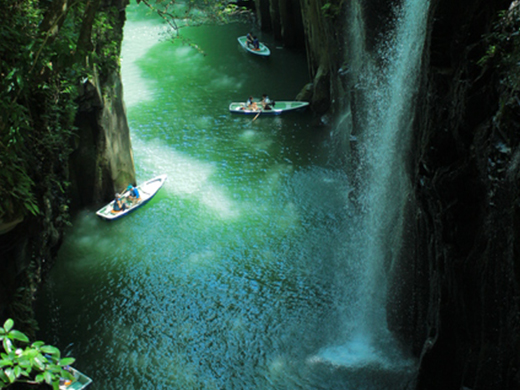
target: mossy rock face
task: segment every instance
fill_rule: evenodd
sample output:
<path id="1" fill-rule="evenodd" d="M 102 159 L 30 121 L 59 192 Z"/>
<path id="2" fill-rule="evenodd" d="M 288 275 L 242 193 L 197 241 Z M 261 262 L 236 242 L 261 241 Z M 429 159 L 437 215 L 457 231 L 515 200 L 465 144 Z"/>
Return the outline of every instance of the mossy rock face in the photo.
<path id="1" fill-rule="evenodd" d="M 295 99 L 295 100 L 300 101 L 305 101 L 309 102 L 312 100 L 314 85 L 313 87 L 313 83 L 307 83 L 298 94 Z"/>
<path id="2" fill-rule="evenodd" d="M 510 8 L 511 1 L 461 1 L 437 0 L 432 10 L 422 78 L 422 86 L 419 92 L 413 143 L 409 164 L 414 185 L 409 207 L 411 236 L 403 246 L 413 248 L 394 269 L 401 269 L 399 275 L 393 275 L 392 292 L 402 306 L 389 311 L 389 322 L 421 359 L 417 388 L 520 389 L 520 337 L 520 300 L 518 272 L 520 265 L 518 250 L 520 218 L 519 207 L 520 187 L 517 179 L 520 175 L 518 121 L 520 111 L 517 103 L 511 106 L 506 103 L 511 95 L 518 99 L 516 88 L 508 87 L 507 79 L 519 69 L 506 69 L 496 56 L 481 66 L 490 44 L 486 37 L 492 32 L 500 11 Z M 503 58 L 518 55 L 519 45 L 501 47 Z M 508 32 L 507 24 L 500 24 L 499 36 Z M 517 34 L 518 24 L 512 30 Z"/>
<path id="3" fill-rule="evenodd" d="M 16 78 L 17 72 L 24 74 L 7 100 L 14 108 L 3 110 L 0 126 L 2 138 L 6 130 L 20 128 L 16 121 L 24 124 L 23 132 L 10 131 L 22 139 L 14 139 L 9 142 L 20 147 L 13 154 L 18 159 L 0 157 L 0 165 L 7 161 L 15 167 L 8 172 L 23 172 L 24 184 L 10 190 L 17 195 L 1 205 L 0 218 L 6 218 L 0 233 L 0 239 L 8 244 L 0 246 L 0 273 L 4 278 L 0 284 L 9 288 L 0 290 L 0 318 L 15 307 L 30 307 L 33 295 L 44 274 L 51 268 L 62 240 L 64 228 L 69 224 L 71 211 L 110 199 L 115 191 L 135 182 L 135 169 L 119 71 L 119 59 L 127 0 L 104 0 L 86 4 L 73 3 L 64 15 L 63 9 L 47 2 L 27 2 L 25 7 L 6 6 L 0 10 L 3 22 L 0 31 L 4 31 L 5 43 L 19 48 L 9 52 L 9 58 L 0 58 L 6 73 Z M 25 314 L 10 313 L 18 323 L 24 323 L 20 316 L 29 317 L 24 310 L 15 309 Z M 62 43 L 71 41 L 78 44 L 74 51 Z M 18 298 L 20 288 L 30 292 Z M 14 224 L 19 217 L 24 219 L 20 224 Z M 37 51 L 41 45 L 49 50 Z M 30 63 L 35 57 L 41 62 Z M 21 204 L 16 204 L 15 199 L 22 199 Z M 15 306 L 16 300 L 25 302 Z M 51 30 L 46 35 L 45 25 Z M 4 165 L 2 174 L 8 171 Z M 45 20 L 40 20 L 41 15 L 45 15 Z"/>
<path id="4" fill-rule="evenodd" d="M 130 134 L 124 104 L 121 98 L 123 94 L 121 80 L 118 72 L 113 72 L 104 85 L 96 78 L 88 82 L 94 86 L 85 88 L 86 93 L 83 97 L 80 111 L 76 121 L 79 130 L 75 150 L 71 156 L 70 169 L 72 188 L 72 204 L 73 210 L 81 208 L 93 203 L 102 203 L 112 198 L 115 192 L 119 191 L 130 183 L 135 183 L 136 179 Z"/>
<path id="5" fill-rule="evenodd" d="M 24 218 L 22 216 L 18 216 L 8 221 L 4 221 L 0 219 L 0 235 L 6 234 L 7 233 L 13 229 L 20 223 L 22 222 Z"/>

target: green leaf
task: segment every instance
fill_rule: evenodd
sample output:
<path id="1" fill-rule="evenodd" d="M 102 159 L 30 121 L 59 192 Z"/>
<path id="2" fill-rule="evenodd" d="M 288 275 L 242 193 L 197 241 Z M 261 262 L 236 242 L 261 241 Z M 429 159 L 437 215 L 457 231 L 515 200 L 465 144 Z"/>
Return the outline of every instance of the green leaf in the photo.
<path id="1" fill-rule="evenodd" d="M 61 370 L 61 371 L 60 375 L 62 379 L 63 378 L 68 379 L 72 381 L 76 380 L 76 379 L 72 373 L 70 371 L 66 370 Z"/>
<path id="2" fill-rule="evenodd" d="M 40 383 L 44 381 L 44 375 L 42 374 L 38 374 L 37 376 L 36 374 L 35 381 L 39 383 Z"/>
<path id="3" fill-rule="evenodd" d="M 12 343 L 10 339 L 6 338 L 4 338 L 2 342 L 3 345 L 6 352 L 11 352 L 12 350 Z"/>
<path id="4" fill-rule="evenodd" d="M 32 365 L 30 361 L 26 356 L 22 356 L 18 361 L 18 365 L 23 368 L 26 369 L 32 368 L 31 367 Z"/>
<path id="5" fill-rule="evenodd" d="M 21 367 L 17 366 L 15 366 L 14 369 L 14 373 L 16 377 L 16 378 L 20 377 L 22 371 Z"/>
<path id="6" fill-rule="evenodd" d="M 41 353 L 36 349 L 28 348 L 21 354 L 28 359 L 33 359 Z"/>
<path id="7" fill-rule="evenodd" d="M 10 318 L 5 321 L 4 326 L 5 332 L 9 332 L 12 328 L 14 324 L 14 321 Z"/>
<path id="8" fill-rule="evenodd" d="M 65 366 L 73 364 L 75 362 L 75 358 L 69 357 L 67 357 L 60 360 L 59 363 L 61 366 Z"/>
<path id="9" fill-rule="evenodd" d="M 24 205 L 28 211 L 29 210 L 31 213 L 31 214 L 35 215 L 35 216 L 39 214 L 39 210 L 38 206 L 34 203 L 30 202 L 25 202 Z"/>
<path id="10" fill-rule="evenodd" d="M 33 348 L 40 349 L 44 344 L 44 342 L 42 341 L 36 341 L 31 344 L 31 345 Z"/>
<path id="11" fill-rule="evenodd" d="M 42 371 L 46 368 L 45 367 L 43 360 L 44 358 L 40 355 L 38 356 L 36 356 L 33 360 L 33 365 L 37 367 L 37 368 Z"/>
<path id="12" fill-rule="evenodd" d="M 43 374 L 45 382 L 50 385 L 51 384 L 53 379 L 53 375 L 49 371 L 45 371 Z"/>
<path id="13" fill-rule="evenodd" d="M 50 345 L 44 345 L 41 347 L 41 351 L 48 354 L 53 355 L 59 355 L 60 351 L 55 347 Z"/>
<path id="14" fill-rule="evenodd" d="M 17 330 L 13 330 L 9 333 L 9 337 L 12 339 L 15 339 L 24 342 L 29 342 L 29 338 L 23 333 Z"/>
<path id="15" fill-rule="evenodd" d="M 14 364 L 12 360 L 8 359 L 3 359 L 1 360 L 0 361 L 0 368 L 3 367 L 8 366 L 12 366 Z"/>
<path id="16" fill-rule="evenodd" d="M 16 378 L 14 372 L 12 368 L 8 368 L 4 371 L 5 373 L 5 374 L 8 378 L 9 382 L 12 383 L 14 382 Z"/>
<path id="17" fill-rule="evenodd" d="M 61 373 L 62 369 L 60 366 L 56 365 L 51 365 L 47 367 L 47 370 L 55 374 Z"/>
<path id="18" fill-rule="evenodd" d="M 29 377 L 30 375 L 30 371 L 26 370 L 23 370 L 22 368 L 21 372 L 21 376 Z"/>
<path id="19" fill-rule="evenodd" d="M 6 80 L 8 80 L 12 78 L 17 69 L 15 68 L 6 76 Z"/>

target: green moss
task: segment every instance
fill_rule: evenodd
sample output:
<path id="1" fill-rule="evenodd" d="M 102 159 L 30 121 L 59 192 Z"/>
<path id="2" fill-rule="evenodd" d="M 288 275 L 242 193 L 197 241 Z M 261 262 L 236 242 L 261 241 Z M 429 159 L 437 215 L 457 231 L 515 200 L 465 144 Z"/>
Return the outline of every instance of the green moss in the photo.
<path id="1" fill-rule="evenodd" d="M 518 104 L 515 97 L 520 89 L 520 7 L 517 6 L 509 10 L 500 12 L 491 32 L 484 37 L 484 41 L 487 48 L 484 54 L 477 63 L 486 70 L 491 70 L 499 75 L 500 81 L 499 81 L 501 92 L 501 109 L 509 104 Z"/>
<path id="2" fill-rule="evenodd" d="M 332 1 L 328 1 L 321 7 L 321 11 L 324 17 L 327 18 L 333 19 L 339 16 L 341 12 L 341 8 L 343 4 L 343 0 L 336 0 Z"/>

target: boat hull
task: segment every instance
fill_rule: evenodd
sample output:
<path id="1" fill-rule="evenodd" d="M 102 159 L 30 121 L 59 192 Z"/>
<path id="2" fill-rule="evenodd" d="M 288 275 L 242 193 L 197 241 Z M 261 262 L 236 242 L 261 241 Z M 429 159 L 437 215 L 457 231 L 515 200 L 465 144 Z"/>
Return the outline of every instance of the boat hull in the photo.
<path id="1" fill-rule="evenodd" d="M 304 110 L 309 106 L 309 102 L 295 101 L 276 101 L 276 102 L 273 108 L 268 110 L 263 109 L 257 110 L 253 110 L 246 108 L 246 103 L 236 102 L 232 102 L 229 107 L 229 110 L 231 113 L 245 115 L 257 115 L 260 113 L 261 116 L 266 116 L 279 115 L 283 113 L 294 111 L 300 111 Z"/>
<path id="2" fill-rule="evenodd" d="M 122 196 L 126 204 L 128 208 L 122 211 L 113 211 L 114 200 L 96 212 L 96 215 L 105 220 L 110 221 L 122 218 L 132 212 L 143 206 L 152 199 L 166 181 L 167 175 L 161 175 L 137 186 L 138 192 L 139 190 L 140 200 L 136 203 L 132 203 L 125 200 L 128 200 L 128 192 L 123 193 Z"/>
<path id="3" fill-rule="evenodd" d="M 60 390 L 82 390 L 92 383 L 92 379 L 87 376 L 76 369 L 71 367 L 70 370 L 71 374 L 75 377 L 74 381 L 70 384 L 66 385 L 67 384 L 60 384 L 59 387 Z"/>
<path id="4" fill-rule="evenodd" d="M 269 48 L 262 43 L 260 43 L 259 47 L 260 48 L 256 50 L 252 48 L 247 45 L 247 36 L 243 36 L 238 38 L 238 41 L 243 48 L 250 53 L 260 56 L 269 56 L 270 52 Z"/>

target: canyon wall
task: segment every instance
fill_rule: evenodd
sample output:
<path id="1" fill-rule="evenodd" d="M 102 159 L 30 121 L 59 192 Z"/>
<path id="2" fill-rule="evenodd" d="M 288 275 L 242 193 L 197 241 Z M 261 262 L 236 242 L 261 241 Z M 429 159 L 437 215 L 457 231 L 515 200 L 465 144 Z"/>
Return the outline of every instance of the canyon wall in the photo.
<path id="1" fill-rule="evenodd" d="M 510 61 L 510 56 L 517 57 L 519 14 L 512 12 L 499 18 L 499 12 L 510 7 L 511 1 L 454 1 L 438 0 L 432 6 L 428 49 L 424 56 L 423 82 L 419 98 L 410 173 L 414 189 L 414 198 L 410 206 L 410 239 L 405 246 L 408 251 L 402 274 L 395 279 L 403 311 L 394 313 L 394 322 L 403 334 L 413 335 L 410 340 L 420 358 L 418 389 L 520 389 L 520 343 L 519 270 L 520 260 L 518 256 L 519 192 L 518 182 L 520 153 L 518 89 L 518 61 Z"/>
<path id="2" fill-rule="evenodd" d="M 65 0 L 54 0 L 40 10 L 20 7 L 14 2 L 5 10 L 11 23 L 26 23 L 25 28 L 16 27 L 17 34 L 11 38 L 20 42 L 33 36 L 34 44 L 20 49 L 20 57 L 27 55 L 42 61 L 44 69 L 39 73 L 31 72 L 41 66 L 36 60 L 22 64 L 31 67 L 25 84 L 19 83 L 20 91 L 13 90 L 12 106 L 29 113 L 25 135 L 33 138 L 32 142 L 25 140 L 24 147 L 16 153 L 24 153 L 32 189 L 24 186 L 25 196 L 34 202 L 33 213 L 16 208 L 14 201 L 10 203 L 11 209 L 0 209 L 0 320 L 11 316 L 17 320 L 17 328 L 31 332 L 35 329 L 32 314 L 32 300 L 42 278 L 53 264 L 72 213 L 82 207 L 100 205 L 113 197 L 114 193 L 136 181 L 129 131 L 122 96 L 119 61 L 127 0 L 98 0 L 84 5 L 72 4 Z M 0 122 L 2 133 L 16 131 L 16 117 L 6 115 Z M 13 73 L 21 63 L 15 56 L 11 63 L 2 64 L 13 67 Z M 9 179 L 11 183 L 1 182 L 1 187 L 18 184 Z M 71 42 L 63 53 L 63 42 Z M 30 18 L 34 18 L 39 24 L 29 24 Z M 16 46 L 16 41 L 3 43 Z M 42 20 L 37 19 L 39 11 L 43 16 Z M 56 88 L 56 95 L 47 92 Z M 16 187 L 9 190 L 16 195 Z"/>

